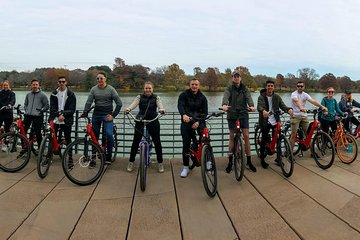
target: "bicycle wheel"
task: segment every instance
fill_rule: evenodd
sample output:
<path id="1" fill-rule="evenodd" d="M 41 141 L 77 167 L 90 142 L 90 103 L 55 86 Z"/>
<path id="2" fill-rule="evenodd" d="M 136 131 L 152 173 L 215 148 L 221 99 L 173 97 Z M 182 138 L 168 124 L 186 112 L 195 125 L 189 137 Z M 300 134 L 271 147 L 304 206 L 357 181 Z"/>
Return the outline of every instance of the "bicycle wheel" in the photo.
<path id="1" fill-rule="evenodd" d="M 358 153 L 358 146 L 356 141 L 353 136 L 352 136 L 348 134 L 343 134 L 339 139 L 336 146 L 338 156 L 343 163 L 349 164 L 353 162 L 356 158 Z"/>
<path id="2" fill-rule="evenodd" d="M 81 139 L 77 139 L 69 144 L 65 150 L 62 160 L 62 164 L 63 170 L 67 178 L 74 183 L 82 186 L 85 185 L 89 185 L 99 179 L 103 172 L 104 168 L 105 159 L 105 155 L 103 151 L 100 146 L 91 140 Z"/>
<path id="3" fill-rule="evenodd" d="M 146 144 L 141 144 L 140 147 L 140 164 L 139 168 L 140 174 L 140 187 L 142 191 L 145 191 L 146 187 L 146 183 L 147 167 L 147 159 L 148 155 L 147 148 Z"/>
<path id="4" fill-rule="evenodd" d="M 292 175 L 294 166 L 294 158 L 291 150 L 291 146 L 289 141 L 285 136 L 281 134 L 278 139 L 277 142 L 277 158 L 283 174 L 285 177 L 289 177 Z"/>
<path id="5" fill-rule="evenodd" d="M 0 169 L 1 169 L 7 172 L 15 172 L 20 170 L 24 168 L 28 163 L 30 159 L 31 151 L 30 153 L 29 143 L 28 139 L 22 135 L 18 133 L 13 132 L 9 132 L 1 135 L 0 140 L 1 147 L 0 156 Z"/>
<path id="6" fill-rule="evenodd" d="M 237 181 L 241 181 L 244 175 L 245 163 L 245 155 L 244 142 L 242 138 L 237 135 L 236 135 L 234 139 L 233 157 L 234 161 L 234 169 L 235 177 Z"/>
<path id="7" fill-rule="evenodd" d="M 44 136 L 40 145 L 38 158 L 37 161 L 37 171 L 38 175 L 40 178 L 44 178 L 47 176 L 53 157 L 53 146 L 51 138 L 52 137 L 48 134 Z"/>
<path id="8" fill-rule="evenodd" d="M 255 128 L 254 138 L 255 148 L 256 152 L 258 157 L 260 158 L 260 145 L 262 138 L 262 133 L 261 129 L 258 124 L 257 124 Z"/>
<path id="9" fill-rule="evenodd" d="M 112 154 L 113 153 L 111 161 L 114 162 L 116 160 L 117 152 L 119 144 L 117 137 L 117 126 L 116 128 L 115 123 L 113 129 L 114 142 L 113 146 L 113 150 Z"/>
<path id="10" fill-rule="evenodd" d="M 202 147 L 201 162 L 201 173 L 204 187 L 208 196 L 213 197 L 216 195 L 217 189 L 217 175 L 215 159 L 212 150 L 211 146 L 208 144 L 204 144 L 203 149 Z"/>
<path id="11" fill-rule="evenodd" d="M 327 168 L 331 167 L 334 161 L 335 153 L 335 148 L 332 140 L 330 136 L 324 132 L 320 131 L 318 132 L 317 132 L 313 138 L 311 145 L 311 150 L 312 156 L 319 167 L 323 169 L 327 169 Z"/>

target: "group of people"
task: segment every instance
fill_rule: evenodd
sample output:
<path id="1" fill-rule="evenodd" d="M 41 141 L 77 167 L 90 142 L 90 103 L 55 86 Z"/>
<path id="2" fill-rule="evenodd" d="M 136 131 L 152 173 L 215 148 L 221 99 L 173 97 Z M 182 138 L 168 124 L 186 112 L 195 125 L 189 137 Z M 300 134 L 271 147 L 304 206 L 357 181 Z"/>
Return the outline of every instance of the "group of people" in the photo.
<path id="1" fill-rule="evenodd" d="M 353 115 L 354 107 L 360 107 L 359 103 L 352 98 L 351 91 L 347 90 L 339 103 L 333 98 L 335 91 L 331 86 L 327 90 L 327 96 L 319 103 L 304 91 L 306 85 L 301 81 L 297 82 L 296 89 L 291 95 L 291 106 L 286 106 L 281 97 L 274 92 L 275 84 L 273 80 L 268 80 L 264 89 L 261 90 L 258 99 L 257 110 L 259 114 L 259 125 L 261 129 L 263 140 L 260 147 L 260 160 L 262 168 L 268 168 L 268 164 L 265 160 L 265 147 L 270 131 L 274 129 L 279 117 L 276 113 L 281 110 L 288 113 L 291 117 L 291 132 L 290 141 L 293 149 L 297 131 L 300 125 L 304 129 L 308 129 L 308 120 L 306 114 L 306 101 L 322 109 L 319 117 L 322 129 L 327 132 L 330 127 L 335 131 L 336 129 L 335 114 L 343 115 L 346 111 L 348 115 L 343 125 L 348 131 L 350 122 L 356 125 L 355 137 L 359 137 L 360 123 Z M 45 93 L 41 91 L 39 82 L 36 78 L 31 81 L 31 91 L 26 95 L 24 105 L 25 112 L 24 117 L 24 125 L 26 133 L 32 123 L 39 146 L 42 139 L 41 129 L 44 119 L 44 112 L 50 110 L 49 119 L 54 121 L 56 133 L 60 130 L 63 132 L 67 144 L 71 143 L 71 133 L 76 105 L 76 95 L 67 86 L 67 78 L 61 75 L 57 81 L 58 87 L 50 94 L 50 103 Z M 256 172 L 256 168 L 251 161 L 249 131 L 249 112 L 256 112 L 255 106 L 249 90 L 242 82 L 241 75 L 237 69 L 232 72 L 232 82 L 225 90 L 222 101 L 222 108 L 227 114 L 227 118 L 229 133 L 228 163 L 225 170 L 228 174 L 232 171 L 233 165 L 232 149 L 234 144 L 234 134 L 236 130 L 236 121 L 239 120 L 245 144 L 246 165 L 249 170 Z M 179 95 L 177 108 L 181 117 L 182 154 L 183 166 L 180 176 L 187 177 L 189 173 L 190 151 L 191 141 L 197 142 L 195 132 L 200 136 L 206 125 L 204 118 L 208 113 L 208 102 L 206 97 L 200 90 L 200 81 L 194 77 L 189 83 L 189 88 Z M 105 72 L 99 72 L 96 77 L 97 83 L 91 89 L 84 108 L 84 112 L 88 111 L 93 103 L 95 103 L 92 119 L 92 124 L 96 137 L 99 138 L 101 126 L 103 124 L 107 142 L 106 164 L 111 164 L 112 149 L 114 142 L 113 132 L 114 118 L 120 113 L 122 102 L 114 87 L 108 84 Z M 140 116 L 147 120 L 154 119 L 159 112 L 165 113 L 165 109 L 159 96 L 154 93 L 154 84 L 148 81 L 144 83 L 144 91 L 135 97 L 134 101 L 129 106 L 125 108 L 125 112 L 129 112 L 138 107 Z M 0 108 L 5 106 L 0 113 L 0 125 L 4 124 L 5 132 L 9 131 L 13 118 L 13 107 L 16 101 L 15 94 L 11 89 L 9 80 L 5 80 L 2 84 L 2 89 L 0 93 Z M 157 120 L 148 124 L 147 128 L 155 147 L 158 165 L 158 172 L 164 172 L 162 147 L 160 137 L 160 124 Z M 134 168 L 134 163 L 139 143 L 142 137 L 144 125 L 140 122 L 135 123 L 134 134 L 127 171 L 132 172 Z"/>

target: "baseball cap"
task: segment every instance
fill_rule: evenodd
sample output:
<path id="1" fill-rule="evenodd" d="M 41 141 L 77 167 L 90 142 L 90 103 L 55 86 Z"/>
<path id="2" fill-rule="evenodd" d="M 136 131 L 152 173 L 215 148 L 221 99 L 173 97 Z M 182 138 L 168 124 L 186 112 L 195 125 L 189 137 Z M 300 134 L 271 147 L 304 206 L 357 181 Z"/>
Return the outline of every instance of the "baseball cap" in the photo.
<path id="1" fill-rule="evenodd" d="M 235 74 L 241 75 L 240 72 L 241 71 L 235 70 L 232 72 L 232 76 L 237 75 Z"/>

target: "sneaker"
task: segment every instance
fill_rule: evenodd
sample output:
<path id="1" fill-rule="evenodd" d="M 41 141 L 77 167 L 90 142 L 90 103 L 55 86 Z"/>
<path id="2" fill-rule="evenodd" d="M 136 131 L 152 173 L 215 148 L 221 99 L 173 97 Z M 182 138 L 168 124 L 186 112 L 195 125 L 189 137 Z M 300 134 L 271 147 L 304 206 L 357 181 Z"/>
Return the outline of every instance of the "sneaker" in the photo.
<path id="1" fill-rule="evenodd" d="M 247 168 L 253 172 L 257 172 L 256 171 L 255 165 L 254 167 L 253 165 L 249 160 L 246 165 Z"/>
<path id="2" fill-rule="evenodd" d="M 3 144 L 1 148 L 2 153 L 3 152 L 7 152 L 8 148 L 7 148 L 6 144 Z"/>
<path id="3" fill-rule="evenodd" d="M 164 164 L 163 163 L 159 163 L 158 166 L 158 171 L 159 173 L 163 173 L 164 171 Z"/>
<path id="4" fill-rule="evenodd" d="M 264 159 L 261 159 L 261 164 L 264 169 L 267 169 L 269 165 L 270 164 L 266 163 Z"/>
<path id="5" fill-rule="evenodd" d="M 230 173 L 232 170 L 233 163 L 231 162 L 229 162 L 225 170 L 226 173 Z"/>
<path id="6" fill-rule="evenodd" d="M 89 169 L 92 169 L 96 167 L 96 162 L 92 160 L 91 162 L 90 160 Z"/>
<path id="7" fill-rule="evenodd" d="M 211 161 L 207 161 L 206 166 L 206 170 L 210 171 L 211 169 L 212 171 L 212 162 Z"/>
<path id="8" fill-rule="evenodd" d="M 180 175 L 183 179 L 184 178 L 188 176 L 189 172 L 190 171 L 188 166 L 184 166 Z"/>
<path id="9" fill-rule="evenodd" d="M 127 171 L 130 172 L 132 172 L 134 168 L 134 163 L 133 162 L 129 162 L 127 167 Z"/>
<path id="10" fill-rule="evenodd" d="M 106 156 L 105 165 L 111 165 L 112 163 L 111 156 Z"/>

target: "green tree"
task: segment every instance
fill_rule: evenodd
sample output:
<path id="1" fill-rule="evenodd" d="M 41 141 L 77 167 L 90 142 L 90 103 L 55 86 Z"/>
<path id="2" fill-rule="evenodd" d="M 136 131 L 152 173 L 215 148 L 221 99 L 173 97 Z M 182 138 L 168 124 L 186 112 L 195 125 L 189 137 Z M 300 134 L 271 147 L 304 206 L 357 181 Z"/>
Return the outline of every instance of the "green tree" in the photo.
<path id="1" fill-rule="evenodd" d="M 176 91 L 180 90 L 181 89 L 185 86 L 187 82 L 187 78 L 184 71 L 175 63 L 171 65 L 165 70 L 165 75 L 164 79 L 166 84 L 169 86 L 174 86 Z"/>
<path id="2" fill-rule="evenodd" d="M 204 73 L 202 81 L 205 87 L 206 86 L 207 86 L 209 90 L 209 91 L 213 91 L 217 90 L 219 84 L 218 79 L 218 77 L 215 69 L 210 67 L 205 71 L 205 75 Z"/>

